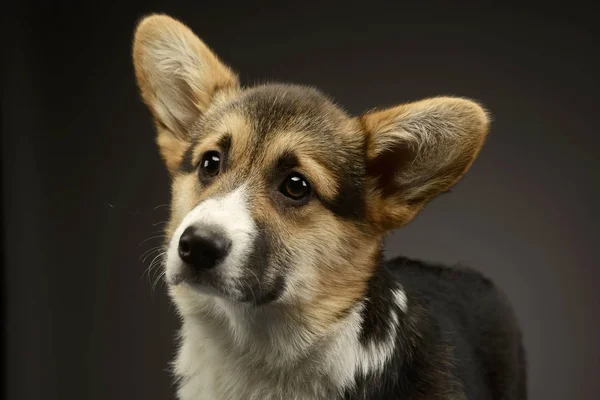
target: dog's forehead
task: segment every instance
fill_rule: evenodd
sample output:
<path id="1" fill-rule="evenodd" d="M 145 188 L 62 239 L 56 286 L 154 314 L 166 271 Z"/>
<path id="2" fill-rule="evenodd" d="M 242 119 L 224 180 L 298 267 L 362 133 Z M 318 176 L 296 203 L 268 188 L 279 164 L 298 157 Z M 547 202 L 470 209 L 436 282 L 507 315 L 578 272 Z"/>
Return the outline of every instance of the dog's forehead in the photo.
<path id="1" fill-rule="evenodd" d="M 344 135 L 350 120 L 349 116 L 328 98 L 316 89 L 296 85 L 270 84 L 244 90 L 234 99 L 221 107 L 207 119 L 206 124 L 220 126 L 219 130 L 230 131 L 240 130 L 244 132 L 229 132 L 247 135 L 255 146 L 267 146 L 277 140 L 277 136 L 288 135 L 292 133 L 302 134 L 304 138 L 315 139 L 321 148 L 330 144 L 338 146 Z"/>
<path id="2" fill-rule="evenodd" d="M 339 130 L 341 123 L 348 118 L 346 114 L 332 103 L 327 97 L 315 89 L 301 86 L 285 85 L 267 85 L 250 90 L 238 99 L 238 103 L 254 123 L 255 134 L 262 137 L 288 130 L 298 130 L 321 135 L 330 135 Z"/>

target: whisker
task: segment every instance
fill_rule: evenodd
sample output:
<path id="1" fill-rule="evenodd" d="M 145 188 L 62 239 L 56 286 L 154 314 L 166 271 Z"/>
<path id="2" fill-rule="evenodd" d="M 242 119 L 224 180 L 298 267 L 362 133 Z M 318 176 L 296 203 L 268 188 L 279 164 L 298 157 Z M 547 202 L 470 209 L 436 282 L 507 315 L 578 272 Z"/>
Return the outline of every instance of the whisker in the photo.
<path id="1" fill-rule="evenodd" d="M 162 259 L 161 258 L 166 255 L 166 251 L 162 251 L 154 257 L 149 266 L 142 274 L 140 278 L 141 280 L 146 272 L 149 280 L 151 280 L 150 275 L 154 269 L 162 263 Z"/>
<path id="2" fill-rule="evenodd" d="M 256 296 L 249 283 L 244 281 L 245 280 L 240 280 L 241 282 L 245 284 L 245 285 L 249 290 L 254 300 L 255 305 L 257 303 L 257 299 Z"/>
<path id="3" fill-rule="evenodd" d="M 254 276 L 256 280 L 258 285 L 259 293 L 262 293 L 262 288 L 261 283 L 259 279 L 255 273 L 255 272 L 250 269 L 251 268 L 246 268 L 246 270 L 248 270 Z"/>
<path id="4" fill-rule="evenodd" d="M 150 282 L 151 284 L 152 290 L 155 290 L 157 283 L 162 277 L 166 273 L 163 271 L 155 275 Z"/>
<path id="5" fill-rule="evenodd" d="M 148 256 L 157 251 L 159 251 L 161 250 L 163 246 L 162 245 L 158 245 L 158 246 L 153 247 L 143 252 L 138 259 L 139 260 L 141 260 L 143 257 L 142 263 L 146 263 L 145 262 L 148 257 Z"/>
<path id="6" fill-rule="evenodd" d="M 159 265 L 162 261 L 162 259 L 161 258 L 166 255 L 166 251 L 163 251 L 155 256 L 154 258 L 151 262 L 149 268 L 150 269 L 154 268 Z"/>
<path id="7" fill-rule="evenodd" d="M 167 273 L 164 271 L 157 276 L 153 284 L 152 285 L 152 291 L 155 291 L 157 285 L 159 281 L 161 281 L 164 276 Z"/>
<path id="8" fill-rule="evenodd" d="M 160 238 L 166 238 L 166 236 L 163 232 L 163 234 L 152 236 L 148 238 L 147 238 L 138 244 L 138 246 L 140 246 L 144 243 L 150 240 Z"/>

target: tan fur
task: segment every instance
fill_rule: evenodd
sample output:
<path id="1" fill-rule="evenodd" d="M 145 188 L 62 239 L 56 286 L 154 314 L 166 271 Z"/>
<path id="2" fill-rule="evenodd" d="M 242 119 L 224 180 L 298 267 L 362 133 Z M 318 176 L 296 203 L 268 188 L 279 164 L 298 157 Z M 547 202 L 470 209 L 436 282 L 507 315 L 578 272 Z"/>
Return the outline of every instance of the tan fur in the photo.
<path id="1" fill-rule="evenodd" d="M 173 173 L 181 163 L 188 144 L 186 141 L 174 135 L 168 130 L 163 127 L 159 124 L 156 125 L 157 133 L 156 142 L 159 148 L 161 156 L 168 170 Z"/>
<path id="2" fill-rule="evenodd" d="M 187 174 L 185 175 L 177 175 L 173 177 L 171 188 L 171 195 L 172 199 L 171 204 L 171 213 L 169 223 L 167 226 L 166 233 L 167 238 L 170 238 L 177 227 L 190 210 L 201 201 L 202 195 L 201 186 L 194 174 Z"/>
<path id="3" fill-rule="evenodd" d="M 364 237 L 364 233 L 356 232 L 356 227 L 348 226 L 351 224 L 341 224 L 346 226 L 340 227 L 353 233 L 352 237 L 337 257 L 332 257 L 319 266 L 319 278 L 315 296 L 303 309 L 304 314 L 308 316 L 312 324 L 324 332 L 339 321 L 352 306 L 360 299 L 364 298 L 367 286 L 367 282 L 377 268 L 379 243 Z M 353 260 L 352 264 L 347 263 L 349 259 Z"/>
<path id="4" fill-rule="evenodd" d="M 293 286 L 298 298 L 294 303 L 307 328 L 314 332 L 324 333 L 339 321 L 350 308 L 364 296 L 367 282 L 377 266 L 379 242 L 376 237 L 357 228 L 353 223 L 337 219 L 322 207 L 314 205 L 308 207 L 292 218 L 278 218 L 276 209 L 267 206 L 268 202 L 258 199 L 254 202 L 252 210 L 257 219 L 263 223 L 268 223 L 277 235 L 297 253 L 298 265 L 304 264 L 304 268 L 298 271 L 304 278 L 299 286 Z M 314 272 L 314 278 L 308 278 Z"/>
<path id="5" fill-rule="evenodd" d="M 230 113 L 223 116 L 223 118 L 219 121 L 218 132 L 221 134 L 229 133 L 232 138 L 232 142 L 230 158 L 233 160 L 242 160 L 247 157 L 250 146 L 249 142 L 252 136 L 251 120 L 250 122 L 247 117 L 239 113 Z"/>

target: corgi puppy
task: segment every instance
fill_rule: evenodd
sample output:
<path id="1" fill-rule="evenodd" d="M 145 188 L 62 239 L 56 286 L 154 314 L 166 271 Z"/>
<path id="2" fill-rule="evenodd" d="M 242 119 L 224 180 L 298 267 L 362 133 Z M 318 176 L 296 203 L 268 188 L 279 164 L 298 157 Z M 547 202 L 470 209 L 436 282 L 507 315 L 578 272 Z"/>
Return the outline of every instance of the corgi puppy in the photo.
<path id="1" fill-rule="evenodd" d="M 461 267 L 447 267 L 402 257 L 386 261 L 382 259 L 383 240 L 390 231 L 408 224 L 436 195 L 448 191 L 470 167 L 484 143 L 490 122 L 486 111 L 473 100 L 442 96 L 351 116 L 317 89 L 276 83 L 243 88 L 235 74 L 186 25 L 166 15 L 150 15 L 141 20 L 134 34 L 133 61 L 138 88 L 155 121 L 158 148 L 172 179 L 172 196 L 164 262 L 166 286 L 181 318 L 180 345 L 172 370 L 177 380 L 177 397 L 182 400 L 427 399 L 520 400 L 526 398 L 525 358 L 519 326 L 505 295 L 481 274 Z"/>

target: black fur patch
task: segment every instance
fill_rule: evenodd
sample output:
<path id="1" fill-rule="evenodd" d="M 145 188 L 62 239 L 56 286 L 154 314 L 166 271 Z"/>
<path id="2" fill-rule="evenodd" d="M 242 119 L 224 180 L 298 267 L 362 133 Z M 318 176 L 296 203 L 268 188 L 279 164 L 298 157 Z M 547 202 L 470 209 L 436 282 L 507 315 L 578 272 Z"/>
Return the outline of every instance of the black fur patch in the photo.
<path id="1" fill-rule="evenodd" d="M 455 398 L 486 400 L 526 400 L 526 386 L 525 359 L 520 331 L 511 309 L 503 295 L 487 279 L 476 272 L 463 268 L 451 268 L 400 257 L 385 263 L 369 283 L 368 296 L 370 300 L 363 314 L 364 321 L 361 338 L 363 342 L 373 341 L 377 343 L 389 335 L 390 324 L 384 320 L 394 305 L 390 298 L 396 281 L 401 284 L 408 298 L 407 311 L 399 314 L 395 351 L 381 373 L 357 374 L 354 387 L 346 391 L 344 399 L 361 400 L 381 399 L 436 400 Z"/>
<path id="2" fill-rule="evenodd" d="M 339 190 L 336 198 L 331 201 L 329 201 L 322 199 L 324 206 L 339 217 L 351 220 L 360 220 L 365 218 L 365 199 L 363 183 L 364 179 L 360 176 L 352 176 L 347 173 L 345 173 L 342 178 Z"/>
<path id="3" fill-rule="evenodd" d="M 227 134 L 223 136 L 222 136 L 218 142 L 218 145 L 224 155 L 225 155 L 229 154 L 231 147 L 232 140 L 231 135 Z"/>
<path id="4" fill-rule="evenodd" d="M 271 285 L 270 290 L 260 294 L 257 298 L 255 304 L 258 305 L 264 305 L 270 303 L 279 299 L 285 290 L 286 282 L 284 275 L 279 275 L 275 280 L 275 282 Z"/>
<path id="5" fill-rule="evenodd" d="M 282 173 L 291 170 L 299 165 L 298 159 L 296 155 L 290 152 L 283 154 L 278 160 L 275 169 L 277 173 Z"/>
<path id="6" fill-rule="evenodd" d="M 390 315 L 393 310 L 399 318 L 402 316 L 402 311 L 395 302 L 393 294 L 393 289 L 400 289 L 397 283 L 382 273 L 375 273 L 368 283 L 367 290 L 365 297 L 365 305 L 362 312 L 361 343 L 365 345 L 370 342 L 381 343 L 385 341 L 389 336 L 393 328 Z"/>
<path id="7" fill-rule="evenodd" d="M 195 169 L 193 163 L 193 156 L 194 150 L 198 142 L 193 141 L 186 150 L 179 166 L 179 172 L 184 173 L 192 173 Z"/>
<path id="8" fill-rule="evenodd" d="M 221 150 L 222 156 L 222 164 L 221 168 L 223 172 L 228 169 L 230 161 L 229 160 L 232 140 L 231 135 L 226 134 L 220 138 L 217 144 Z"/>
<path id="9" fill-rule="evenodd" d="M 263 305 L 276 300 L 280 297 L 285 288 L 285 283 L 284 274 L 279 274 L 270 285 L 265 284 L 265 279 L 266 267 L 270 264 L 271 253 L 274 237 L 273 239 L 264 225 L 257 221 L 257 229 L 259 233 L 254 242 L 252 251 L 249 257 L 247 268 L 255 273 L 245 278 L 247 283 L 247 287 L 251 292 L 244 295 L 244 301 L 252 302 L 257 305 Z"/>

